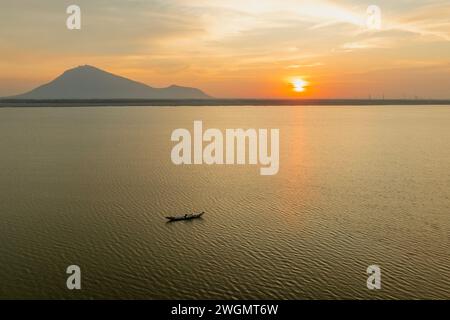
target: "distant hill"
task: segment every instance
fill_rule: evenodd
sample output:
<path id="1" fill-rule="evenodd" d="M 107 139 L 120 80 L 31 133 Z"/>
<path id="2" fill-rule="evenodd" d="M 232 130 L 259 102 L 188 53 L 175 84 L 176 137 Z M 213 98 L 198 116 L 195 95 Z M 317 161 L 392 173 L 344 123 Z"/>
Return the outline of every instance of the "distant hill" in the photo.
<path id="1" fill-rule="evenodd" d="M 66 71 L 61 75 L 52 81 L 36 88 L 26 93 L 8 98 L 9 99 L 205 99 L 212 98 L 198 89 L 173 85 L 165 88 L 154 88 L 142 83 L 138 82 L 110 73 L 89 65 L 84 65 Z"/>

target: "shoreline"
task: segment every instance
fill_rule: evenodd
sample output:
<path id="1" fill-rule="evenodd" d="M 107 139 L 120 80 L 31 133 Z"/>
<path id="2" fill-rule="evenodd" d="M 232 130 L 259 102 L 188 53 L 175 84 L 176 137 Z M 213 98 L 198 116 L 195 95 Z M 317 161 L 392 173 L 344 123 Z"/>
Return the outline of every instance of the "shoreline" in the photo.
<path id="1" fill-rule="evenodd" d="M 55 99 L 30 100 L 8 99 L 0 99 L 0 108 L 23 107 L 71 107 L 94 106 L 106 106 L 110 107 L 115 106 L 121 107 L 130 106 L 450 106 L 450 100 L 439 100 L 427 99 L 415 100 L 393 99 L 376 100 L 360 99 L 180 99 L 176 100 L 138 99 Z"/>

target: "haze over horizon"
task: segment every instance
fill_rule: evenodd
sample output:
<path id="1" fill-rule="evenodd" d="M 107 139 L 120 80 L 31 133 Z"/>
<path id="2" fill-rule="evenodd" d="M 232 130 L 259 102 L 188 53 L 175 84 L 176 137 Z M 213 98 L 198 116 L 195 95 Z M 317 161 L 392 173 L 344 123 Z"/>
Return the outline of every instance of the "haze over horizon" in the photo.
<path id="1" fill-rule="evenodd" d="M 450 3 L 445 1 L 377 1 L 382 13 L 382 30 L 369 30 L 366 25 L 367 7 L 375 3 L 371 1 L 250 0 L 245 2 L 239 1 L 199 0 L 185 1 L 179 0 L 129 1 L 81 0 L 75 3 L 81 7 L 82 30 L 68 30 L 64 24 L 67 18 L 66 9 L 73 2 L 52 0 L 44 2 L 3 0 L 0 15 L 1 26 L 0 31 L 0 96 L 9 96 L 23 93 L 52 80 L 62 72 L 75 66 L 88 64 L 155 87 L 166 87 L 175 83 L 182 86 L 198 88 L 217 98 L 379 98 L 421 98 L 450 99 Z"/>

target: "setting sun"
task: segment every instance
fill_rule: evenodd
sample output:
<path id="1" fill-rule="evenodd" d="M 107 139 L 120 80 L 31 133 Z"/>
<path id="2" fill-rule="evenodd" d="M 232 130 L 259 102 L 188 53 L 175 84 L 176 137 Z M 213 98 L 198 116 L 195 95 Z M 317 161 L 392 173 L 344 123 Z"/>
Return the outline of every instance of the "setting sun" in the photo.
<path id="1" fill-rule="evenodd" d="M 308 82 L 301 78 L 296 78 L 292 79 L 290 83 L 291 83 L 293 91 L 296 92 L 303 92 L 305 91 L 307 86 L 308 86 Z"/>

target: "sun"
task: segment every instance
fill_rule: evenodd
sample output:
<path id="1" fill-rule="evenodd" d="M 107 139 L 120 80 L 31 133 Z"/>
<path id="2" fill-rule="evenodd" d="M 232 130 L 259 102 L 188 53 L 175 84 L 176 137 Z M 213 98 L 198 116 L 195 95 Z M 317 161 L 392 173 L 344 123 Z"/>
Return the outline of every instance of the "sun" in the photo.
<path id="1" fill-rule="evenodd" d="M 290 83 L 294 92 L 304 92 L 309 83 L 305 80 L 303 78 L 297 77 L 292 79 L 291 79 Z"/>

